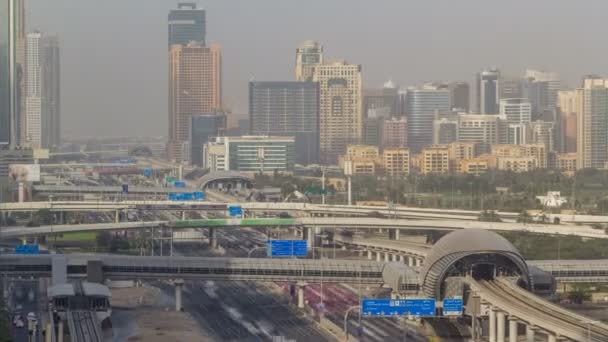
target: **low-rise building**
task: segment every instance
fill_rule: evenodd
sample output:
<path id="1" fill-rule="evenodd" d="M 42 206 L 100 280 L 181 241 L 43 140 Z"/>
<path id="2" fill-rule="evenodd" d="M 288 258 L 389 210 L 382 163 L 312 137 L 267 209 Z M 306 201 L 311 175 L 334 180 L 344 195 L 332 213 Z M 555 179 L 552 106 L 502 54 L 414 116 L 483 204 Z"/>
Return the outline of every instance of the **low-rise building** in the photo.
<path id="1" fill-rule="evenodd" d="M 517 172 L 526 172 L 539 168 L 539 163 L 537 157 L 504 157 L 502 158 L 498 158 L 498 169 L 501 170 Z"/>
<path id="2" fill-rule="evenodd" d="M 435 173 L 442 174 L 446 174 L 450 172 L 450 157 L 449 149 L 447 145 L 437 145 L 429 147 L 422 149 L 422 159 L 421 170 L 420 170 L 422 174 L 430 174 Z"/>
<path id="3" fill-rule="evenodd" d="M 488 160 L 484 158 L 476 158 L 472 159 L 468 159 L 460 160 L 458 166 L 458 172 L 464 174 L 470 174 L 478 176 L 479 175 L 486 172 L 489 168 L 488 164 Z"/>
<path id="4" fill-rule="evenodd" d="M 288 171 L 293 169 L 295 162 L 295 139 L 291 137 L 247 136 L 239 137 L 219 137 L 213 142 L 206 143 L 203 152 L 203 158 L 206 162 L 206 168 L 219 170 L 247 171 L 252 172 Z"/>
<path id="5" fill-rule="evenodd" d="M 400 176 L 409 175 L 410 171 L 410 154 L 408 149 L 402 148 L 395 148 L 393 149 L 385 149 L 383 152 L 383 162 L 384 168 L 386 175 L 393 176 Z"/>
<path id="6" fill-rule="evenodd" d="M 557 154 L 557 169 L 563 172 L 567 172 L 572 173 L 576 172 L 577 168 L 577 154 L 575 153 L 559 153 L 561 154 Z"/>

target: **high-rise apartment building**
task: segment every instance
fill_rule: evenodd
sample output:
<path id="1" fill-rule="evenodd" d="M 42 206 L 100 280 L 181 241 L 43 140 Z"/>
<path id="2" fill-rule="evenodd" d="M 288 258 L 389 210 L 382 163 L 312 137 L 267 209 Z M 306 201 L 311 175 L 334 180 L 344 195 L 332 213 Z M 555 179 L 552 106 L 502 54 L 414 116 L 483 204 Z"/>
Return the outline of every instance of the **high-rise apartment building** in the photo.
<path id="1" fill-rule="evenodd" d="M 530 123 L 530 144 L 540 144 L 544 145 L 547 151 L 555 151 L 555 123 L 548 121 L 537 120 Z"/>
<path id="2" fill-rule="evenodd" d="M 506 143 L 507 139 L 507 126 L 506 122 L 501 115 L 465 114 L 458 114 L 458 142 L 467 142 L 478 143 L 480 153 L 487 152 L 492 144 L 497 144 Z"/>
<path id="3" fill-rule="evenodd" d="M 477 76 L 477 103 L 478 113 L 483 114 L 498 114 L 499 110 L 500 90 L 499 84 L 500 78 L 500 71 L 494 67 L 490 69 L 481 71 Z"/>
<path id="4" fill-rule="evenodd" d="M 191 130 L 190 125 L 192 116 L 212 112 L 221 108 L 221 51 L 218 45 L 207 47 L 194 43 L 186 45 L 173 45 L 169 52 L 169 139 L 167 151 L 169 158 L 182 162 L 182 156 L 183 144 L 189 142 Z"/>
<path id="5" fill-rule="evenodd" d="M 302 43 L 296 50 L 296 63 L 295 70 L 296 80 L 301 81 L 308 81 L 312 80 L 313 76 L 314 67 L 324 63 L 323 56 L 323 46 L 317 42 L 308 40 Z"/>
<path id="6" fill-rule="evenodd" d="M 383 121 L 382 138 L 382 146 L 388 148 L 404 148 L 408 146 L 408 138 L 407 134 L 408 128 L 408 123 L 406 118 L 394 118 L 388 119 Z"/>
<path id="7" fill-rule="evenodd" d="M 23 143 L 35 148 L 40 148 L 42 145 L 42 44 L 42 34 L 38 32 L 27 33 L 26 44 L 26 98 L 25 139 Z"/>
<path id="8" fill-rule="evenodd" d="M 574 90 L 558 91 L 557 113 L 556 122 L 557 120 L 559 130 L 558 134 L 558 138 L 556 142 L 558 145 L 557 149 L 563 153 L 575 153 L 577 150 L 577 119 L 579 107 L 577 100 L 577 92 Z"/>
<path id="9" fill-rule="evenodd" d="M 499 81 L 500 99 L 515 98 L 519 98 L 523 97 L 522 86 L 522 79 L 515 77 L 508 77 L 502 76 Z"/>
<path id="10" fill-rule="evenodd" d="M 6 147 L 10 144 L 16 144 L 15 117 L 17 110 L 16 96 L 17 86 L 16 49 L 16 0 L 0 0 L 0 148 Z"/>
<path id="11" fill-rule="evenodd" d="M 513 98 L 509 99 L 500 99 L 500 109 L 499 111 L 500 115 L 504 116 L 507 122 L 513 124 L 530 123 L 531 119 L 531 105 L 526 99 L 522 98 Z"/>
<path id="12" fill-rule="evenodd" d="M 178 8 L 170 11 L 168 15 L 168 42 L 169 48 L 173 45 L 186 45 L 192 43 L 201 44 L 199 45 L 205 46 L 206 24 L 206 14 L 204 9 L 198 9 L 195 2 L 185 2 L 181 3 L 178 3 Z"/>
<path id="13" fill-rule="evenodd" d="M 579 169 L 586 168 L 605 168 L 608 159 L 608 79 L 598 78 L 600 77 L 589 76 L 583 80 L 582 88 L 577 89 L 578 102 L 579 108 L 577 118 L 577 151 L 578 157 L 577 166 Z"/>
<path id="14" fill-rule="evenodd" d="M 466 82 L 452 82 L 448 84 L 448 88 L 450 91 L 450 109 L 455 110 L 467 112 L 470 110 L 470 85 Z"/>
<path id="15" fill-rule="evenodd" d="M 347 63 L 346 61 L 334 61 L 317 65 L 313 69 L 313 81 L 318 82 L 320 89 L 320 152 L 321 160 L 325 163 L 335 163 L 340 155 L 344 153 L 347 145 L 359 143 L 362 138 L 363 125 L 362 104 L 362 91 L 361 66 Z"/>
<path id="16" fill-rule="evenodd" d="M 296 162 L 302 165 L 318 163 L 319 147 L 319 84 L 311 81 L 279 82 L 262 82 L 254 81 L 249 83 L 249 114 L 251 126 L 251 134 L 258 135 L 283 136 L 291 136 L 295 138 L 296 156 Z"/>
<path id="17" fill-rule="evenodd" d="M 433 122 L 437 114 L 447 113 L 450 109 L 450 92 L 446 85 L 428 84 L 421 87 L 412 87 L 407 90 L 406 108 L 408 123 L 408 143 L 410 150 L 414 153 L 421 151 L 424 147 L 432 144 L 433 140 Z"/>
<path id="18" fill-rule="evenodd" d="M 61 98 L 60 75 L 60 53 L 58 36 L 45 36 L 42 42 L 42 138 L 42 147 L 50 149 L 58 147 L 61 141 Z"/>

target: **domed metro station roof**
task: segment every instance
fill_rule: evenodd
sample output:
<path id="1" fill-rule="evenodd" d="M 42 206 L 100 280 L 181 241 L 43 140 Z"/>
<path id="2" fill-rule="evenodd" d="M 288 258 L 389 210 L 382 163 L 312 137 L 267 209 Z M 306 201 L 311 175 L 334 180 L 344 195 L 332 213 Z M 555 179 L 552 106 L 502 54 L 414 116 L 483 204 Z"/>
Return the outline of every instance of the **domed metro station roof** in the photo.
<path id="1" fill-rule="evenodd" d="M 480 264 L 491 265 L 521 277 L 525 284 L 529 284 L 530 280 L 529 272 L 524 258 L 514 246 L 502 236 L 488 230 L 480 229 L 465 229 L 452 232 L 446 235 L 435 244 L 425 260 L 424 265 L 420 273 L 421 286 L 425 294 L 431 297 L 441 297 L 441 286 L 446 277 L 455 272 L 466 272 L 465 268 Z"/>

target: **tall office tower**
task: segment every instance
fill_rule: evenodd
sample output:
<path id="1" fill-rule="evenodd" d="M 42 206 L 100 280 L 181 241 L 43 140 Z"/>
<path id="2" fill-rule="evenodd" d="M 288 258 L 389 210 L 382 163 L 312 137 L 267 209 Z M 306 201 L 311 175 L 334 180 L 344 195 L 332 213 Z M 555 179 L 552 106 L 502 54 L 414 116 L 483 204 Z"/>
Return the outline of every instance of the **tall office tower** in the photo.
<path id="1" fill-rule="evenodd" d="M 190 142 L 189 144 L 191 148 L 190 155 L 190 160 L 193 165 L 203 166 L 203 149 L 204 145 L 218 137 L 224 136 L 227 128 L 227 117 L 225 113 L 221 112 L 216 112 L 214 113 L 210 113 L 198 115 L 193 115 L 191 118 L 191 127 Z"/>
<path id="2" fill-rule="evenodd" d="M 577 102 L 579 106 L 577 128 L 578 132 L 577 137 L 577 169 L 590 168 L 605 168 L 608 160 L 608 136 L 606 132 L 608 131 L 608 79 L 604 79 L 594 76 L 587 76 L 583 81 L 582 88 L 577 89 Z"/>
<path id="3" fill-rule="evenodd" d="M 16 55 L 16 35 L 17 25 L 16 14 L 17 0 L 0 0 L 0 149 L 17 144 L 17 139 L 15 126 L 16 122 L 17 107 L 17 78 Z"/>
<path id="4" fill-rule="evenodd" d="M 364 117 L 367 117 L 370 110 L 382 108 L 388 108 L 389 116 L 393 117 L 397 116 L 397 89 L 392 81 L 387 81 L 381 89 L 363 89 L 363 113 Z"/>
<path id="5" fill-rule="evenodd" d="M 458 129 L 458 115 L 447 115 L 445 116 L 437 116 L 433 123 L 433 144 L 436 145 L 450 144 L 451 143 L 457 141 Z"/>
<path id="6" fill-rule="evenodd" d="M 27 33 L 26 44 L 26 98 L 25 137 L 24 144 L 36 148 L 40 148 L 42 144 L 42 52 L 41 48 L 42 38 L 42 34 L 38 32 Z"/>
<path id="7" fill-rule="evenodd" d="M 361 86 L 361 65 L 349 64 L 345 61 L 334 61 L 314 67 L 313 80 L 319 83 L 320 89 L 320 152 L 321 160 L 325 163 L 336 163 L 339 156 L 343 154 L 347 145 L 360 143 L 362 137 L 363 125 Z"/>
<path id="8" fill-rule="evenodd" d="M 383 124 L 382 135 L 382 146 L 386 148 L 403 148 L 407 147 L 408 143 L 407 128 L 408 124 L 407 119 L 402 117 L 403 118 L 395 118 L 384 120 Z"/>
<path id="9" fill-rule="evenodd" d="M 464 142 L 479 143 L 479 152 L 482 153 L 488 152 L 492 144 L 502 144 L 507 142 L 507 126 L 506 122 L 501 115 L 463 114 L 458 114 L 458 142 Z"/>
<path id="10" fill-rule="evenodd" d="M 60 56 L 59 41 L 56 36 L 45 36 L 42 42 L 42 147 L 49 149 L 55 148 L 59 146 L 61 141 L 61 132 L 60 128 L 61 120 L 61 103 L 60 80 Z"/>
<path id="11" fill-rule="evenodd" d="M 313 77 L 314 67 L 324 63 L 323 56 L 323 46 L 315 41 L 307 40 L 300 45 L 296 50 L 295 74 L 298 81 L 310 81 Z"/>
<path id="12" fill-rule="evenodd" d="M 542 119 L 548 120 L 550 119 L 554 119 L 554 114 L 557 101 L 557 94 L 561 87 L 561 83 L 557 74 L 553 72 L 547 72 L 535 70 L 526 70 L 526 73 L 522 83 L 523 97 L 527 97 L 530 101 L 532 105 L 533 120 Z"/>
<path id="13" fill-rule="evenodd" d="M 522 87 L 522 78 L 510 77 L 502 76 L 499 81 L 500 99 L 515 98 L 523 98 Z"/>
<path id="14" fill-rule="evenodd" d="M 367 145 L 380 146 L 382 142 L 383 131 L 384 121 L 390 118 L 390 108 L 386 107 L 382 107 L 375 109 L 370 109 L 367 113 L 367 117 L 364 118 L 363 125 L 363 144 Z"/>
<path id="15" fill-rule="evenodd" d="M 251 134 L 256 135 L 279 136 L 291 136 L 295 138 L 296 158 L 297 163 L 303 165 L 318 163 L 319 145 L 319 84 L 311 81 L 297 82 L 260 82 L 254 81 L 249 83 L 249 114 L 251 126 Z"/>
<path id="16" fill-rule="evenodd" d="M 15 123 L 14 123 L 16 139 L 15 145 L 19 145 L 25 138 L 25 118 L 26 84 L 25 80 L 26 58 L 25 51 L 26 39 L 25 10 L 25 0 L 15 0 L 15 42 L 16 50 L 15 52 L 16 82 Z"/>
<path id="17" fill-rule="evenodd" d="M 191 116 L 200 114 L 209 113 L 221 107 L 221 49 L 217 44 L 207 48 L 194 42 L 187 45 L 173 45 L 169 52 L 169 140 L 167 148 L 168 157 L 182 163 L 187 160 L 182 158 L 183 145 L 189 143 L 191 128 Z"/>
<path id="18" fill-rule="evenodd" d="M 466 82 L 452 82 L 448 84 L 448 88 L 450 91 L 450 109 L 454 109 L 466 112 L 470 111 L 470 85 Z"/>
<path id="19" fill-rule="evenodd" d="M 400 87 L 397 92 L 397 116 L 407 116 L 407 88 L 405 87 Z"/>
<path id="20" fill-rule="evenodd" d="M 486 70 L 484 70 L 477 75 L 477 106 L 479 114 L 498 114 L 499 109 L 500 91 L 499 83 L 500 77 L 500 72 L 497 68 L 493 68 Z"/>
<path id="21" fill-rule="evenodd" d="M 563 153 L 573 153 L 577 151 L 576 143 L 577 141 L 577 118 L 579 105 L 576 103 L 578 98 L 574 90 L 558 91 L 557 112 L 558 110 L 557 120 L 559 131 L 557 135 L 558 137 L 556 142 L 559 151 Z"/>
<path id="22" fill-rule="evenodd" d="M 195 2 L 185 2 L 183 3 L 178 3 L 178 8 L 169 12 L 168 17 L 168 44 L 170 49 L 172 45 L 186 45 L 190 43 L 196 43 L 205 46 L 206 24 L 206 14 L 204 9 L 198 9 Z"/>
<path id="23" fill-rule="evenodd" d="M 537 120 L 530 123 L 530 144 L 541 144 L 545 146 L 545 150 L 549 152 L 555 151 L 555 123 L 548 121 Z"/>
<path id="24" fill-rule="evenodd" d="M 406 104 L 406 108 L 408 123 L 408 143 L 410 150 L 414 153 L 420 152 L 424 147 L 432 144 L 433 140 L 433 122 L 437 114 L 447 113 L 450 109 L 450 92 L 446 85 L 427 84 L 421 87 L 414 87 L 408 88 Z"/>
<path id="25" fill-rule="evenodd" d="M 528 124 L 531 120 L 531 105 L 526 99 L 522 98 L 513 98 L 509 99 L 502 99 L 500 102 L 500 108 L 499 113 L 504 116 L 508 123 L 517 124 L 523 123 Z"/>

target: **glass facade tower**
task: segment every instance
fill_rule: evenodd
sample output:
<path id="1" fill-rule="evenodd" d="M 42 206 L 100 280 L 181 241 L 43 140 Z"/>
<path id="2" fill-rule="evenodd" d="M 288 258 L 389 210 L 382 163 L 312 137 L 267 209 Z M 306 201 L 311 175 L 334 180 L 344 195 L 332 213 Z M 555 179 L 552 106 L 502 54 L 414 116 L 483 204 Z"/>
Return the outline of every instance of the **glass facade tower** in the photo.
<path id="1" fill-rule="evenodd" d="M 206 24 L 206 14 L 204 9 L 198 9 L 196 3 L 190 2 L 185 2 L 181 3 L 178 3 L 178 9 L 174 10 L 171 10 L 168 16 L 168 43 L 170 48 L 173 45 L 186 45 L 192 42 L 205 46 Z"/>
<path id="2" fill-rule="evenodd" d="M 16 99 L 15 86 L 15 0 L 0 0 L 0 146 L 5 146 L 15 142 L 14 130 L 12 125 L 14 125 L 15 101 Z"/>

